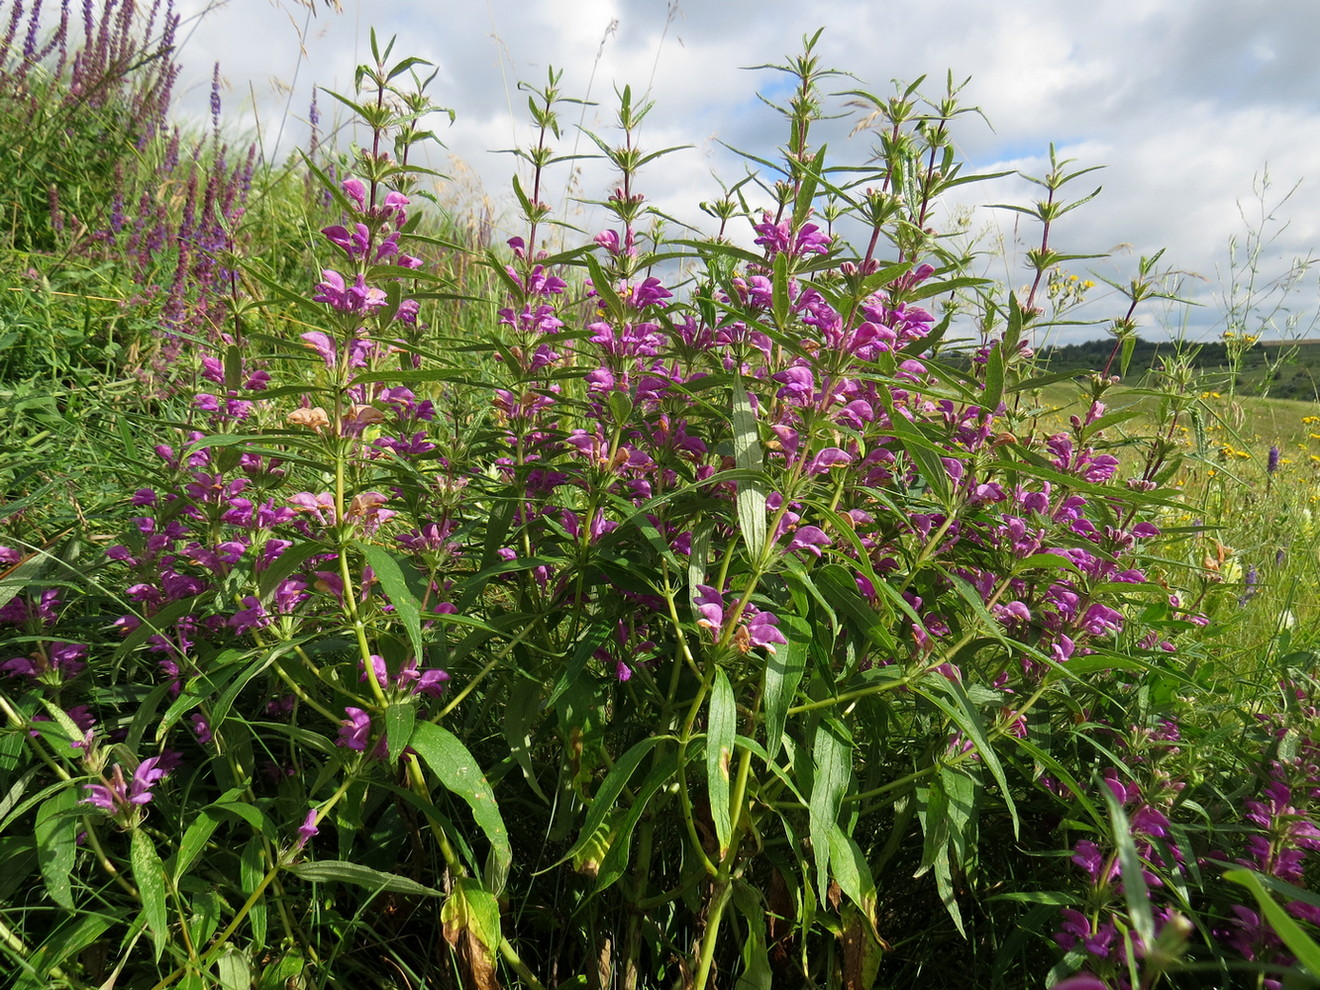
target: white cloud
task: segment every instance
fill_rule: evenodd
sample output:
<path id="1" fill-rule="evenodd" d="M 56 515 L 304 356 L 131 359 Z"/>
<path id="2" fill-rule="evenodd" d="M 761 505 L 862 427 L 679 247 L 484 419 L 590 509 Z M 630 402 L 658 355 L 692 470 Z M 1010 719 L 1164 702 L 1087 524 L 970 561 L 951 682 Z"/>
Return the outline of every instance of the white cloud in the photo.
<path id="1" fill-rule="evenodd" d="M 439 66 L 433 96 L 459 112 L 458 124 L 441 132 L 452 153 L 483 178 L 488 197 L 502 203 L 514 162 L 489 150 L 531 140 L 519 78 L 541 86 L 549 65 L 563 68 L 565 95 L 589 95 L 601 105 L 586 111 L 565 108 L 562 150 L 595 150 L 574 131 L 578 122 L 609 135 L 615 85 L 650 91 L 658 104 L 639 135 L 644 146 L 695 145 L 652 165 L 641 174 L 642 190 L 661 208 L 697 220 L 696 202 L 718 193 L 711 169 L 735 182 L 743 168 L 720 141 L 772 158 L 783 137 L 783 122 L 754 95 L 775 83 L 775 73 L 739 67 L 783 60 L 822 24 L 828 25 L 818 45 L 822 64 L 847 69 L 859 78 L 828 80 L 826 89 L 862 88 L 887 96 L 892 80 L 928 75 L 923 91 L 938 92 L 949 69 L 957 81 L 972 77 L 961 99 L 984 110 L 994 130 L 972 115 L 957 122 L 954 139 L 974 172 L 1006 165 L 1040 173 L 1050 141 L 1079 164 L 1108 166 L 1080 182 L 1105 185 L 1101 197 L 1064 219 L 1056 244 L 1079 253 L 1129 243 L 1133 254 L 1103 264 L 1110 275 L 1132 268 L 1136 256 L 1167 247 L 1166 261 L 1212 277 L 1226 266 L 1228 238 L 1247 234 L 1237 203 L 1251 201 L 1253 179 L 1268 165 L 1276 195 L 1290 188 L 1320 161 L 1320 59 L 1320 9 L 1309 0 L 1274 0 L 1265 19 L 1260 7 L 1227 0 L 1096 0 L 1084 5 L 1028 0 L 1003 5 L 976 0 L 938 0 L 900 6 L 853 0 L 803 4 L 790 0 L 706 0 L 667 6 L 657 0 L 502 0 L 438 8 L 422 0 L 379 6 L 347 0 L 342 17 L 321 9 L 304 32 L 305 10 L 288 0 L 238 0 L 206 16 L 180 56 L 196 81 L 185 104 L 204 113 L 210 66 L 217 58 L 230 85 L 227 107 L 242 106 L 255 91 L 268 141 L 289 98 L 271 79 L 299 79 L 289 113 L 303 119 L 312 82 L 346 90 L 355 64 L 368 58 L 368 28 L 375 17 L 380 38 L 399 33 L 398 54 L 421 54 Z M 1281 210 L 1293 222 L 1277 237 L 1267 262 L 1278 267 L 1320 243 L 1320 176 L 1313 176 Z M 815 139 L 829 142 L 832 156 L 864 156 L 868 138 L 845 139 L 848 123 L 821 122 Z M 1028 196 L 1033 190 L 1018 179 L 965 188 L 983 203 Z M 588 164 L 579 178 L 586 199 L 606 196 L 610 177 Z M 286 154 L 305 131 L 290 121 L 281 150 Z M 560 196 L 570 181 L 569 165 L 549 179 Z M 1193 329 L 1210 329 L 1209 311 L 1193 316 Z M 203 9 L 203 0 L 183 0 L 187 14 Z M 307 57 L 297 58 L 300 34 Z"/>

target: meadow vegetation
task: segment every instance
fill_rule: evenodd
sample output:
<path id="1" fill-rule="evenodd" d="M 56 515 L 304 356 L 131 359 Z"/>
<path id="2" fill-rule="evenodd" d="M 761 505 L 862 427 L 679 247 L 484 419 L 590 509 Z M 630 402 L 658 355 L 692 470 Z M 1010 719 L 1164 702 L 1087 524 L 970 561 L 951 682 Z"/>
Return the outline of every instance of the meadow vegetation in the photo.
<path id="1" fill-rule="evenodd" d="M 1160 255 L 1132 262 L 1101 354 L 1085 368 L 1047 367 L 1032 350 L 1078 299 L 1050 236 L 1091 195 L 1073 192 L 1092 167 L 1051 156 L 1037 202 L 1012 205 L 1038 226 L 1023 290 L 985 279 L 940 203 L 968 175 L 952 143 L 970 108 L 926 80 L 875 93 L 821 63 L 819 33 L 785 61 L 784 145 L 706 205 L 714 230 L 670 236 L 646 200 L 648 104 L 620 82 L 613 128 L 590 137 L 617 177 L 596 203 L 602 229 L 574 231 L 546 203 L 568 178 L 561 73 L 525 84 L 532 139 L 517 151 L 518 230 L 502 245 L 435 205 L 439 178 L 416 163 L 448 111 L 433 101 L 429 63 L 374 37 L 354 91 L 321 98 L 362 125 L 360 147 L 320 140 L 286 163 L 226 145 L 218 82 L 206 133 L 182 131 L 169 117 L 176 15 L 169 3 L 88 2 L 51 24 L 13 0 L 0 13 L 0 619 L 0 973 L 13 988 L 818 987 L 1305 987 L 1320 984 L 1318 658 L 1320 613 L 1320 414 L 1313 403 L 1259 399 L 1235 376 L 1201 368 L 1189 348 L 1169 347 L 1132 377 L 1139 330 L 1178 290 Z M 859 135 L 841 149 L 813 144 L 813 124 L 840 109 L 858 114 Z"/>

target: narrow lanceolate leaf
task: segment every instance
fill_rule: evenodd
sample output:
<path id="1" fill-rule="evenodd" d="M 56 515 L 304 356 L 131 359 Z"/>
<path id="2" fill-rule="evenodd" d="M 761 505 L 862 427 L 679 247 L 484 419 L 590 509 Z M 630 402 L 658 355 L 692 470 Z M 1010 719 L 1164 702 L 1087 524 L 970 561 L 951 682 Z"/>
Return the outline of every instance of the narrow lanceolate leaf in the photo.
<path id="1" fill-rule="evenodd" d="M 991 746 L 981 717 L 963 685 L 938 675 L 932 675 L 923 680 L 913 689 L 946 713 L 954 723 L 973 744 L 1000 789 L 1000 795 L 1009 813 L 1015 836 L 1019 833 L 1020 823 L 1014 801 L 1001 762 Z"/>
<path id="2" fill-rule="evenodd" d="M 160 959 L 169 938 L 164 867 L 151 840 L 141 828 L 133 829 L 130 848 L 130 856 L 134 881 L 141 896 L 143 915 L 154 945 L 156 961 Z"/>
<path id="3" fill-rule="evenodd" d="M 24 962 L 26 969 L 13 984 L 14 990 L 47 990 L 51 984 L 48 978 L 53 970 L 67 960 L 74 959 L 84 950 L 97 942 L 112 923 L 114 917 L 104 912 L 77 917 L 63 925 L 47 937 L 37 949 Z M 129 944 L 129 951 L 137 940 L 135 935 Z"/>
<path id="4" fill-rule="evenodd" d="M 654 767 L 637 790 L 635 799 L 625 815 L 619 819 L 604 855 L 600 862 L 594 893 L 599 893 L 623 876 L 629 860 L 631 835 L 638 821 L 657 792 L 674 778 L 677 766 L 677 754 L 672 752 L 657 760 Z"/>
<path id="5" fill-rule="evenodd" d="M 549 806 L 550 800 L 541 788 L 532 759 L 532 734 L 541 707 L 542 687 L 538 682 L 529 679 L 518 681 L 511 689 L 503 721 L 505 740 L 510 752 L 518 763 L 530 788 L 543 801 Z"/>
<path id="6" fill-rule="evenodd" d="M 171 874 L 175 882 L 189 871 L 194 862 L 199 858 L 220 822 L 218 814 L 210 808 L 203 808 L 185 831 L 176 854 L 172 859 L 173 868 Z"/>
<path id="7" fill-rule="evenodd" d="M 384 711 L 388 759 L 391 764 L 399 759 L 407 745 L 414 728 L 416 709 L 411 701 L 404 700 L 391 702 Z"/>
<path id="8" fill-rule="evenodd" d="M 253 835 L 244 846 L 240 855 L 240 879 L 242 892 L 249 897 L 257 891 L 264 877 L 265 865 L 262 840 L 259 835 Z M 253 947 L 259 951 L 265 947 L 268 925 L 268 913 L 266 899 L 262 897 L 257 899 L 250 909 L 247 921 Z"/>
<path id="9" fill-rule="evenodd" d="M 816 730 L 813 751 L 814 776 L 809 803 L 809 828 L 817 875 L 817 888 L 821 900 L 825 901 L 829 876 L 830 836 L 837 823 L 840 807 L 851 777 L 851 741 L 843 725 L 829 718 L 821 721 Z"/>
<path id="10" fill-rule="evenodd" d="M 769 963 L 766 925 L 767 907 L 763 897 L 757 888 L 741 880 L 733 880 L 733 903 L 747 924 L 744 946 L 742 950 L 743 970 L 739 977 L 737 988 L 749 990 L 771 990 L 773 983 L 773 971 Z"/>
<path id="11" fill-rule="evenodd" d="M 1145 945 L 1150 946 L 1154 944 L 1154 926 L 1147 885 L 1144 877 L 1143 866 L 1132 835 L 1128 819 L 1122 805 L 1107 786 L 1098 787 L 1108 807 L 1115 843 L 1119 856 L 1119 862 L 1125 898 L 1133 926 Z"/>
<path id="12" fill-rule="evenodd" d="M 734 817 L 738 812 L 730 809 L 730 765 L 733 753 L 736 730 L 736 704 L 732 688 L 725 672 L 720 668 L 715 675 L 709 701 L 706 755 L 709 802 L 722 860 L 728 850 Z"/>
<path id="13" fill-rule="evenodd" d="M 836 824 L 831 830 L 829 836 L 831 871 L 845 895 L 862 910 L 867 918 L 874 922 L 877 900 L 875 883 L 866 856 L 856 842 Z"/>
<path id="14" fill-rule="evenodd" d="M 395 613 L 403 623 L 414 654 L 420 663 L 422 658 L 422 641 L 419 603 L 408 587 L 403 572 L 394 556 L 380 546 L 363 546 L 364 555 L 395 609 Z"/>
<path id="15" fill-rule="evenodd" d="M 73 788 L 66 788 L 38 807 L 35 822 L 35 836 L 40 869 L 49 896 L 58 906 L 72 910 L 73 906 L 70 876 L 75 858 L 77 820 L 69 814 L 78 802 L 78 795 Z"/>
<path id="16" fill-rule="evenodd" d="M 781 613 L 779 629 L 788 641 L 787 645 L 769 656 L 765 669 L 763 699 L 765 711 L 767 762 L 775 757 L 781 747 L 788 710 L 792 705 L 804 672 L 811 630 L 806 620 L 797 615 Z"/>
<path id="17" fill-rule="evenodd" d="M 1255 898 L 1265 920 L 1296 958 L 1313 974 L 1320 974 L 1320 947 L 1292 917 L 1274 899 L 1261 883 L 1264 878 L 1274 886 L 1278 883 L 1246 869 L 1235 869 L 1224 873 L 1224 879 L 1245 886 Z"/>
<path id="18" fill-rule="evenodd" d="M 698 586 L 706 583 L 706 569 L 714 527 L 714 520 L 707 519 L 694 526 L 690 547 L 688 574 L 689 604 L 695 621 L 701 618 L 696 601 L 699 594 Z"/>
<path id="19" fill-rule="evenodd" d="M 790 308 L 788 257 L 786 253 L 781 252 L 774 260 L 772 278 L 772 312 L 777 328 L 782 332 L 787 330 Z"/>
<path id="20" fill-rule="evenodd" d="M 579 839 L 558 863 L 567 862 L 589 844 L 609 813 L 615 806 L 617 800 L 642 759 L 661 741 L 672 737 L 653 735 L 640 740 L 616 761 L 594 795 L 585 821 L 579 832 Z"/>
<path id="21" fill-rule="evenodd" d="M 448 790 L 459 796 L 469 805 L 476 823 L 490 841 L 494 872 L 497 876 L 507 877 L 512 858 L 510 840 L 491 787 L 472 755 L 454 735 L 441 727 L 428 722 L 420 722 L 415 725 L 409 744 Z"/>
<path id="22" fill-rule="evenodd" d="M 288 869 L 300 878 L 314 882 L 342 882 L 364 887 L 379 893 L 388 892 L 419 896 L 438 897 L 444 894 L 440 891 L 398 874 L 379 871 L 357 863 L 339 860 L 317 860 L 293 865 Z"/>
<path id="23" fill-rule="evenodd" d="M 993 413 L 997 410 L 1003 393 L 1005 378 L 1005 362 L 1002 344 L 997 343 L 991 347 L 987 360 L 986 369 L 986 380 L 982 403 L 983 412 Z"/>
<path id="24" fill-rule="evenodd" d="M 763 468 L 762 451 L 749 395 L 739 379 L 734 384 L 732 415 L 735 466 L 740 470 L 761 472 Z M 765 544 L 767 532 L 765 485 L 758 479 L 745 479 L 738 481 L 737 512 L 745 543 L 754 557 L 760 554 Z"/>

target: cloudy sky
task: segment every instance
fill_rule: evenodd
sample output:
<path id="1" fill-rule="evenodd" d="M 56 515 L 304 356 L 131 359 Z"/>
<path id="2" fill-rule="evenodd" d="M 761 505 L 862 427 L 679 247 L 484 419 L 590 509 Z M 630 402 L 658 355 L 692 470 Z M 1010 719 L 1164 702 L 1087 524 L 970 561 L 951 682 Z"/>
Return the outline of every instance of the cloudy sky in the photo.
<path id="1" fill-rule="evenodd" d="M 495 0 L 468 2 L 342 0 L 342 14 L 323 6 L 312 16 L 294 0 L 229 0 L 191 22 L 183 50 L 187 107 L 204 108 L 212 62 L 221 62 L 227 113 L 261 135 L 267 153 L 286 154 L 303 138 L 312 85 L 350 90 L 354 66 L 369 58 L 369 31 L 401 37 L 395 52 L 425 57 L 439 68 L 432 96 L 458 113 L 456 123 L 441 130 L 450 154 L 437 153 L 436 166 L 465 178 L 459 189 L 508 211 L 513 158 L 490 152 L 532 141 L 518 80 L 543 84 L 549 65 L 563 70 L 563 92 L 600 102 L 594 109 L 565 111 L 564 153 L 594 150 L 575 125 L 610 134 L 615 85 L 649 93 L 656 104 L 640 135 L 645 148 L 691 145 L 642 171 L 640 186 L 652 202 L 683 220 L 699 222 L 695 203 L 719 195 L 715 174 L 735 182 L 745 169 L 724 143 L 770 159 L 785 136 L 781 120 L 756 94 L 782 95 L 784 75 L 742 67 L 786 60 L 817 27 L 826 28 L 817 48 L 823 63 L 853 73 L 836 87 L 891 94 L 894 81 L 928 77 L 921 91 L 939 97 L 947 74 L 969 81 L 960 97 L 985 115 L 962 117 L 953 134 L 970 171 L 1044 173 L 1050 143 L 1079 166 L 1106 166 L 1078 182 L 1079 194 L 1103 185 L 1101 196 L 1061 221 L 1053 247 L 1073 254 L 1112 252 L 1109 258 L 1075 263 L 1075 271 L 1126 281 L 1140 256 L 1166 248 L 1164 260 L 1183 272 L 1181 293 L 1203 305 L 1190 310 L 1148 311 L 1143 333 L 1206 339 L 1223 331 L 1224 296 L 1232 279 L 1229 244 L 1236 237 L 1240 270 L 1256 235 L 1265 235 L 1248 331 L 1267 321 L 1286 333 L 1287 313 L 1272 313 L 1281 297 L 1267 291 L 1298 259 L 1320 252 L 1320 6 L 1315 0 L 1019 0 L 925 0 L 921 3 L 862 0 Z M 1036 190 L 1018 177 L 965 187 L 966 205 L 1028 201 Z M 1316 337 L 1317 265 L 1283 302 L 1300 319 L 1292 333 Z M 871 145 L 867 134 L 849 139 L 850 120 L 820 127 L 833 159 L 865 160 Z M 973 228 L 997 224 L 1009 238 L 1008 278 L 1026 282 L 1008 213 L 977 208 Z M 549 178 L 568 219 L 592 228 L 593 220 L 569 202 L 569 165 Z M 599 199 L 608 193 L 608 175 L 586 168 L 573 195 Z M 1101 298 L 1101 285 L 1090 313 L 1111 316 L 1119 301 Z M 185 18 L 203 11 L 207 0 L 181 0 Z M 1073 340 L 1099 334 L 1078 329 Z"/>

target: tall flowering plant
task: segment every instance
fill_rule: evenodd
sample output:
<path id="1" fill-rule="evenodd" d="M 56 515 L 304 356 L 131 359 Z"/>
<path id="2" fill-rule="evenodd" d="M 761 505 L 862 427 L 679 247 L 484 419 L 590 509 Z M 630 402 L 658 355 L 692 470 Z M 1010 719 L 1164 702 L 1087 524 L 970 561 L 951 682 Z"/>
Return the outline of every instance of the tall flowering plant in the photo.
<path id="1" fill-rule="evenodd" d="M 850 92 L 877 144 L 864 167 L 837 165 L 811 139 L 825 100 L 815 37 L 786 65 L 788 142 L 763 179 L 764 205 L 733 189 L 708 208 L 723 224 L 716 238 L 667 240 L 640 187 L 643 167 L 673 150 L 645 151 L 641 128 L 650 107 L 622 88 L 615 129 L 592 139 L 618 176 L 588 243 L 559 249 L 547 195 L 565 101 L 558 72 L 528 90 L 534 142 L 516 151 L 522 228 L 484 262 L 495 296 L 474 301 L 429 261 L 414 152 L 433 112 L 420 62 L 374 39 L 347 106 L 366 129 L 348 175 L 311 170 L 342 214 L 320 232 L 320 273 L 296 288 L 257 262 L 244 273 L 269 296 L 206 368 L 190 426 L 155 438 L 152 480 L 128 497 L 132 520 L 105 553 L 75 615 L 72 581 L 20 575 L 0 612 L 15 654 L 0 661 L 6 720 L 2 852 L 20 877 L 39 876 L 50 907 L 0 931 L 22 984 L 228 986 L 377 980 L 384 958 L 409 981 L 521 986 L 800 985 L 870 986 L 957 950 L 959 963 L 1037 981 L 1050 966 L 1072 986 L 1154 985 L 1190 951 L 1191 881 L 1221 866 L 1297 883 L 1316 830 L 1303 821 L 1306 767 L 1280 759 L 1244 808 L 1254 834 L 1232 852 L 1205 847 L 1215 828 L 1192 829 L 1174 710 L 1206 685 L 1174 659 L 1205 623 L 1157 556 L 1175 452 L 1169 435 L 1123 446 L 1109 375 L 1091 376 L 1076 414 L 1048 428 L 1034 406 L 1036 303 L 975 278 L 939 228 L 941 194 L 962 181 L 949 130 L 964 110 L 953 87 L 939 100 Z M 1278 968 L 1291 960 L 1244 904 L 1212 924 L 1249 960 Z M 1041 220 L 1067 212 L 1068 163 L 1052 160 Z M 1141 262 L 1122 325 L 1159 286 L 1153 262 Z M 1011 881 L 1014 912 L 983 910 Z M 1059 257 L 1043 233 L 1037 280 Z"/>

